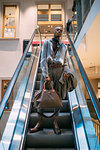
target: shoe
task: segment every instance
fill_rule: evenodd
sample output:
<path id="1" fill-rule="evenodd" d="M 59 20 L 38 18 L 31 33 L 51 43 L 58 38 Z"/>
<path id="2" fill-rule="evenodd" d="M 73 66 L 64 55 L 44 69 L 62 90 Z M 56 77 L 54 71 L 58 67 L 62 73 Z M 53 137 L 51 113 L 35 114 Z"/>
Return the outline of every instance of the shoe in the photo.
<path id="1" fill-rule="evenodd" d="M 53 129 L 55 134 L 59 135 L 60 133 L 61 135 L 61 129 L 59 127 L 55 127 L 55 124 Z"/>
<path id="2" fill-rule="evenodd" d="M 35 127 L 30 129 L 30 133 L 33 133 L 38 131 L 43 130 L 43 126 L 41 126 L 38 122 Z"/>

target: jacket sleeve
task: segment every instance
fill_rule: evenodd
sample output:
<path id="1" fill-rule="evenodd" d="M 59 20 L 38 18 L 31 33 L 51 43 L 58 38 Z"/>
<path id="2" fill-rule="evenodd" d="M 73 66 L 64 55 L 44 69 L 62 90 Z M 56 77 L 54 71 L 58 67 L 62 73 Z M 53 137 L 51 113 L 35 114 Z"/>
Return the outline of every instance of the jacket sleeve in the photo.
<path id="1" fill-rule="evenodd" d="M 47 58 L 48 42 L 49 41 L 45 40 L 42 47 L 41 57 L 40 66 L 42 71 L 42 75 L 45 77 L 43 78 L 48 77 L 48 71 Z"/>
<path id="2" fill-rule="evenodd" d="M 64 72 L 65 72 L 69 69 L 67 57 L 67 48 L 64 44 L 63 48 L 64 50 L 62 51 L 65 51 L 64 62 Z"/>
<path id="3" fill-rule="evenodd" d="M 65 50 L 64 63 L 64 68 L 63 72 L 65 72 L 68 74 L 72 74 L 74 77 L 74 74 L 72 70 L 72 69 L 69 68 L 67 56 L 67 50 L 66 46 L 63 47 Z M 62 73 L 61 77 L 59 81 L 60 83 L 64 84 L 66 81 L 64 77 L 64 74 Z"/>

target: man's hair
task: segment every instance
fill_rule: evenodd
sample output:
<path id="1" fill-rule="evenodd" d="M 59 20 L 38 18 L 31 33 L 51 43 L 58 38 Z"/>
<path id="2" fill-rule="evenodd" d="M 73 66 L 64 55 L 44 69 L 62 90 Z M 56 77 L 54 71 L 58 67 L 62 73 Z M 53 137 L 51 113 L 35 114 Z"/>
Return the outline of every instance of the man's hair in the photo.
<path id="1" fill-rule="evenodd" d="M 54 30 L 61 29 L 63 28 L 60 26 L 54 28 L 56 29 Z"/>

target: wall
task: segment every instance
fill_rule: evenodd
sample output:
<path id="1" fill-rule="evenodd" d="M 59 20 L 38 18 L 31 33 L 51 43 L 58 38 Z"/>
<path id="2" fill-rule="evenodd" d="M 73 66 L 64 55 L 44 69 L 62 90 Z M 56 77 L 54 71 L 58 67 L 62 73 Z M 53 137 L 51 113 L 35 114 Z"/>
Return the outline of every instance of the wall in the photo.
<path id="1" fill-rule="evenodd" d="M 84 67 L 89 68 L 87 67 L 100 66 L 100 26 L 99 28 L 100 24 L 100 10 L 96 17 L 94 21 L 90 27 L 88 31 L 83 38 L 80 44 L 78 49 L 77 50 L 78 53 L 81 59 L 84 66 Z"/>
<path id="2" fill-rule="evenodd" d="M 6 39 L 0 39 L 0 64 L 3 64 L 1 65 L 0 66 L 0 77 L 7 76 L 7 77 L 10 76 L 10 77 L 12 76 L 19 61 L 22 55 L 23 41 L 23 39 L 30 39 L 31 36 L 33 31 L 36 26 L 36 14 L 37 16 L 36 10 L 36 6 L 34 1 L 32 0 L 21 0 L 21 3 L 20 0 L 17 0 L 17 3 L 15 3 L 15 0 L 13 4 L 18 4 L 19 16 L 17 16 L 17 39 L 8 40 Z M 4 3 L 5 5 L 6 3 L 6 1 L 2 0 L 0 2 L 0 7 L 1 9 Z M 7 4 L 12 4 L 13 0 L 7 0 Z M 0 11 L 0 20 L 2 20 L 2 9 Z M 1 30 L 0 29 L 0 38 L 2 34 Z M 0 21 L 0 26 L 1 28 L 2 24 Z M 11 70 L 10 68 L 11 66 Z"/>
<path id="3" fill-rule="evenodd" d="M 30 39 L 31 36 L 33 31 L 36 26 L 37 22 L 36 21 L 37 17 L 36 6 L 34 1 L 32 0 L 17 0 L 17 2 L 14 1 L 16 0 L 0 0 L 0 65 L 0 79 L 5 78 L 5 79 L 10 77 L 11 78 L 15 70 L 22 55 L 23 47 L 23 39 Z M 2 12 L 3 8 L 3 4 L 14 4 L 18 6 L 17 9 L 17 32 L 16 30 L 17 34 L 16 39 L 3 39 L 1 38 L 2 34 L 2 19 L 3 15 Z M 1 89 L 0 91 L 0 96 L 1 94 Z"/>
<path id="4" fill-rule="evenodd" d="M 1 140 L 3 132 L 5 128 L 7 121 L 9 117 L 10 111 L 5 111 L 3 114 L 2 118 L 0 120 L 0 140 Z"/>

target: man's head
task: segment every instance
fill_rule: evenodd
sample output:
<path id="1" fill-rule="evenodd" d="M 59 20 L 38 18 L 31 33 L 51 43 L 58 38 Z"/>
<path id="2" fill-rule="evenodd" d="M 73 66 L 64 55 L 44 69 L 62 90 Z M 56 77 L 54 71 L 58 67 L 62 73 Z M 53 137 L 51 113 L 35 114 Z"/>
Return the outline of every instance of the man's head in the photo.
<path id="1" fill-rule="evenodd" d="M 54 37 L 58 38 L 62 36 L 62 27 L 56 27 L 54 31 Z"/>

